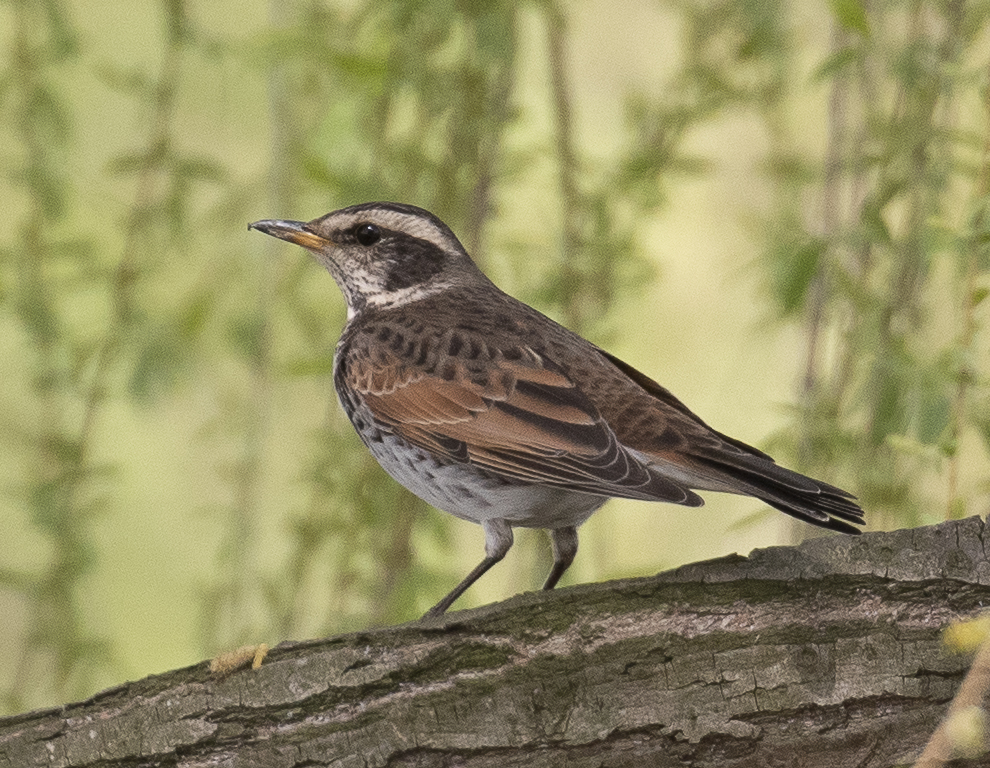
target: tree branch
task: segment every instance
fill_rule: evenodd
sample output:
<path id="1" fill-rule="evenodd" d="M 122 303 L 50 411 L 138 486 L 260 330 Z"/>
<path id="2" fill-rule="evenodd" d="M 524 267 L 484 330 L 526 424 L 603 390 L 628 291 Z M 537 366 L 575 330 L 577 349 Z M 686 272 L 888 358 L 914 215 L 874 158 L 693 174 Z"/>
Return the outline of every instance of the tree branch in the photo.
<path id="1" fill-rule="evenodd" d="M 966 670 L 968 659 L 947 654 L 939 634 L 951 620 L 976 615 L 990 598 L 990 571 L 981 519 L 974 518 L 925 528 L 851 537 L 836 536 L 699 563 L 656 576 L 519 596 L 503 603 L 424 622 L 275 647 L 260 668 L 213 679 L 206 663 L 106 690 L 85 702 L 0 720 L 0 766 L 362 766 L 640 766 L 893 766 L 915 758 L 935 729 Z"/>

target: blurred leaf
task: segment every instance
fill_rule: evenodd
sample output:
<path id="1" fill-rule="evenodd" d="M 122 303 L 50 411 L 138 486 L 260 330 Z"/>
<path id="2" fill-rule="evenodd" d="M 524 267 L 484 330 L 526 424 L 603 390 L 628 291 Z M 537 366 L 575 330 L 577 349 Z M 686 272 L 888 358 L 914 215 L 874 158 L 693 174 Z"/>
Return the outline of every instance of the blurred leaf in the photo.
<path id="1" fill-rule="evenodd" d="M 771 284 L 774 296 L 784 316 L 794 315 L 805 307 L 810 287 L 818 274 L 826 245 L 819 239 L 809 238 L 800 243 L 783 243 L 769 258 L 774 268 L 771 274 Z"/>
<path id="2" fill-rule="evenodd" d="M 844 46 L 830 53 L 816 70 L 812 79 L 817 82 L 838 79 L 863 61 L 863 52 L 858 46 Z"/>
<path id="3" fill-rule="evenodd" d="M 58 316 L 55 310 L 45 298 L 41 286 L 28 284 L 21 287 L 16 300 L 16 311 L 20 320 L 28 331 L 32 334 L 39 344 L 50 344 L 60 336 L 61 328 Z"/>
<path id="4" fill-rule="evenodd" d="M 106 168 L 108 173 L 121 176 L 130 175 L 161 167 L 167 162 L 167 147 L 163 143 L 153 147 L 133 153 L 119 155 L 108 162 Z"/>
<path id="5" fill-rule="evenodd" d="M 265 317 L 259 313 L 241 314 L 228 325 L 227 337 L 236 351 L 242 356 L 253 363 L 258 364 L 262 362 L 266 353 L 265 348 L 265 342 L 267 325 Z"/>
<path id="6" fill-rule="evenodd" d="M 142 99 L 150 99 L 155 94 L 156 84 L 147 71 L 136 67 L 125 67 L 109 61 L 98 62 L 95 67 L 95 71 L 99 79 L 112 89 L 121 93 L 129 94 Z"/>
<path id="7" fill-rule="evenodd" d="M 55 146 L 61 146 L 68 137 L 70 129 L 70 119 L 64 104 L 49 87 L 35 87 L 30 93 L 27 100 L 25 118 L 35 133 L 37 141 L 48 142 Z"/>
<path id="8" fill-rule="evenodd" d="M 922 443 L 929 445 L 937 444 L 948 425 L 951 414 L 951 403 L 949 399 L 942 391 L 933 388 L 924 390 L 919 412 L 918 436 Z"/>
<path id="9" fill-rule="evenodd" d="M 206 158 L 189 156 L 182 159 L 176 163 L 175 172 L 177 176 L 192 180 L 220 183 L 226 180 L 228 174 L 226 170 L 214 161 Z"/>
<path id="10" fill-rule="evenodd" d="M 870 32 L 865 3 L 861 0 L 829 0 L 833 15 L 842 27 L 865 36 L 869 36 Z"/>
<path id="11" fill-rule="evenodd" d="M 981 440 L 986 451 L 990 452 L 990 404 L 984 402 L 978 406 L 974 406 L 972 410 L 971 421 L 972 425 L 976 430 Z"/>
<path id="12" fill-rule="evenodd" d="M 149 334 L 143 337 L 136 346 L 136 351 L 128 385 L 129 391 L 138 402 L 147 405 L 153 400 L 172 391 L 178 381 L 182 379 L 191 362 L 191 346 L 185 343 L 182 337 L 175 325 L 161 325 L 152 329 Z"/>
<path id="13" fill-rule="evenodd" d="M 187 341 L 192 341 L 204 330 L 209 319 L 216 308 L 216 299 L 205 291 L 192 296 L 180 313 L 177 320 L 177 328 L 180 335 Z"/>

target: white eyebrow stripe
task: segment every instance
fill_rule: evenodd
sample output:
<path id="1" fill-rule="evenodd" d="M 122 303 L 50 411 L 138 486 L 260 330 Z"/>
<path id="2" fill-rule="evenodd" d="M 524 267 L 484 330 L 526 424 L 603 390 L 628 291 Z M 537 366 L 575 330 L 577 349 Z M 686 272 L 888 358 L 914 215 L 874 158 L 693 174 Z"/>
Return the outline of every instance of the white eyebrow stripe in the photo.
<path id="1" fill-rule="evenodd" d="M 385 229 L 401 232 L 415 238 L 429 242 L 445 251 L 460 250 L 459 242 L 439 228 L 431 221 L 418 215 L 384 208 L 351 213 L 344 215 L 337 214 L 335 217 L 341 229 L 347 229 L 361 223 L 373 223 Z"/>

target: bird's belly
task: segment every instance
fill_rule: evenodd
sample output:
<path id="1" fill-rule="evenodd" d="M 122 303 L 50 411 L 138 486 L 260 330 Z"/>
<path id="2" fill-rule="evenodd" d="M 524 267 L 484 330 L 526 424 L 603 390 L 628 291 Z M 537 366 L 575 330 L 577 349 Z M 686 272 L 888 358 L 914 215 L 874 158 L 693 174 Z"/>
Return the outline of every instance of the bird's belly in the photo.
<path id="1" fill-rule="evenodd" d="M 607 497 L 545 485 L 527 484 L 496 476 L 468 464 L 439 461 L 429 453 L 392 435 L 380 434 L 373 440 L 365 441 L 378 462 L 391 477 L 431 505 L 463 519 L 478 523 L 491 519 L 504 519 L 512 526 L 548 529 L 580 525 L 607 501 Z"/>

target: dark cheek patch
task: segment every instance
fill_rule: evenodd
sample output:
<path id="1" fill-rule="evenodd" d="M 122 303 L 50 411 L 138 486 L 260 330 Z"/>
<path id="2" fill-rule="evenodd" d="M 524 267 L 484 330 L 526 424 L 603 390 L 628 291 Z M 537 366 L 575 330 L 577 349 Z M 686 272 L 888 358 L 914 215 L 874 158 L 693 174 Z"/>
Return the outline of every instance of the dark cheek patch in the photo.
<path id="1" fill-rule="evenodd" d="M 442 270 L 444 261 L 444 253 L 433 243 L 396 232 L 389 232 L 387 238 L 382 239 L 389 241 L 389 270 L 385 284 L 385 290 L 389 292 L 408 288 L 425 282 Z"/>

